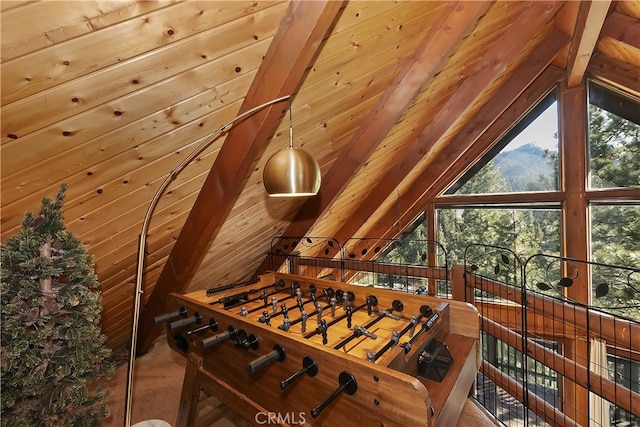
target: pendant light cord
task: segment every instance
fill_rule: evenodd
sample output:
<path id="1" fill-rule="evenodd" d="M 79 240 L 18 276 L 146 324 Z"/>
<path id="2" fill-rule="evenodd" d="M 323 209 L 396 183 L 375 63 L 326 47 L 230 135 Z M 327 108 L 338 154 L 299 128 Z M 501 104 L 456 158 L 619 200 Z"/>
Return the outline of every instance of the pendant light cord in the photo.
<path id="1" fill-rule="evenodd" d="M 289 117 L 290 121 L 289 128 L 289 148 L 293 148 L 293 135 L 292 116 L 292 109 L 291 98 L 289 98 Z"/>

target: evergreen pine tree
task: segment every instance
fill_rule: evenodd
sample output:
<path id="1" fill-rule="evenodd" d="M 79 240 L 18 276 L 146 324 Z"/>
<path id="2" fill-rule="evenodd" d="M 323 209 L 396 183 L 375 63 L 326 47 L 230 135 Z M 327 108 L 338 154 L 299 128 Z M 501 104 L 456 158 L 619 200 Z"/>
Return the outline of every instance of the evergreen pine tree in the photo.
<path id="1" fill-rule="evenodd" d="M 64 226 L 61 209 L 67 185 L 63 184 L 55 200 L 43 199 L 39 215 L 35 216 L 30 212 L 26 212 L 19 234 L 10 238 L 2 247 L 1 308 L 1 351 L 0 356 L 2 389 L 1 426 L 93 426 L 98 424 L 98 419 L 108 415 L 108 409 L 104 403 L 107 392 L 91 385 L 96 379 L 110 376 L 115 368 L 99 324 L 102 307 L 97 278 L 93 268 L 93 261 L 80 242 Z"/>

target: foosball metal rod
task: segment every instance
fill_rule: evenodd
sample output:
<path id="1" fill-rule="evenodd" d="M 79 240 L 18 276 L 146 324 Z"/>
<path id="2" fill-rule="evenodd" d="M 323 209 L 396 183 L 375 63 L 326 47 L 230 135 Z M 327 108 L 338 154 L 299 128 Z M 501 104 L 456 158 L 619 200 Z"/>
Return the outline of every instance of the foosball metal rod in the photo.
<path id="1" fill-rule="evenodd" d="M 432 313 L 432 316 L 423 323 L 421 329 L 414 336 L 410 338 L 410 340 L 401 345 L 404 349 L 407 354 L 411 349 L 416 340 L 417 340 L 426 332 L 431 329 L 439 317 L 439 313 Z"/>
<path id="2" fill-rule="evenodd" d="M 218 323 L 215 318 L 211 318 L 208 323 L 208 324 L 204 325 L 192 330 L 187 331 L 186 334 L 188 336 L 198 333 L 203 332 L 208 330 L 217 331 L 218 327 Z"/>
<path id="3" fill-rule="evenodd" d="M 249 303 L 259 300 L 264 300 L 265 307 L 268 303 L 268 297 L 277 294 L 282 293 L 288 289 L 280 289 L 270 292 L 264 290 L 262 295 L 252 298 L 245 300 L 242 302 L 235 303 L 231 305 L 225 306 L 225 309 L 233 308 Z M 295 289 L 298 289 L 300 287 L 299 283 L 294 281 L 291 284 L 289 288 L 290 296 L 293 297 L 295 296 Z"/>
<path id="4" fill-rule="evenodd" d="M 324 409 L 343 392 L 349 395 L 353 395 L 357 390 L 358 386 L 355 377 L 350 372 L 344 371 L 339 374 L 339 387 L 329 396 L 324 400 L 317 406 L 311 409 L 310 413 L 313 418 L 317 418 Z"/>
<path id="5" fill-rule="evenodd" d="M 254 283 L 257 283 L 253 280 L 247 280 L 249 281 L 240 282 L 231 284 L 223 285 L 213 288 L 210 288 L 206 290 L 206 295 L 208 296 L 228 290 L 233 289 L 237 287 L 246 285 Z M 264 288 L 260 288 L 256 291 L 262 290 Z M 269 287 L 273 285 L 272 283 L 272 285 L 268 285 Z"/>
<path id="6" fill-rule="evenodd" d="M 243 312 L 237 313 L 245 316 L 251 313 L 262 310 L 269 305 L 269 303 L 264 296 L 258 299 L 265 299 L 265 302 L 263 306 L 255 307 L 246 311 L 247 312 Z M 295 291 L 295 293 L 283 298 L 278 301 L 276 300 L 275 304 L 295 298 L 301 296 L 301 289 L 298 284 L 298 286 Z M 308 290 L 315 292 L 315 286 L 311 284 Z M 273 293 L 266 295 L 266 297 L 271 296 L 276 294 Z M 284 289 L 279 291 L 280 292 L 284 292 Z M 246 302 L 251 302 L 250 300 Z M 298 282 L 293 282 L 296 283 Z"/>
<path id="7" fill-rule="evenodd" d="M 283 315 L 296 308 L 302 311 L 303 306 L 311 302 L 315 304 L 317 300 L 315 296 L 315 292 L 316 290 L 315 286 L 311 285 L 310 289 L 311 297 L 304 301 L 300 300 L 300 296 L 297 296 L 298 300 L 294 306 L 289 307 L 284 304 L 281 305 L 281 309 L 277 312 L 270 315 L 270 319 Z M 281 300 L 282 302 L 289 299 L 292 297 L 287 297 Z M 261 323 L 262 321 L 259 319 Z"/>
<path id="8" fill-rule="evenodd" d="M 414 330 L 420 319 L 429 315 L 432 313 L 432 309 L 428 306 L 424 305 L 420 308 L 420 316 L 413 316 L 412 320 L 400 331 L 393 331 L 392 336 L 388 343 L 376 353 L 374 354 L 371 352 L 367 353 L 367 361 L 374 362 L 378 359 L 387 351 L 394 346 L 398 345 L 400 337 L 401 337 L 405 334 L 411 330 Z"/>
<path id="9" fill-rule="evenodd" d="M 378 302 L 376 295 L 370 295 L 366 297 L 365 302 L 364 303 L 356 307 L 351 310 L 347 310 L 347 312 L 341 315 L 334 318 L 334 319 L 327 323 L 326 327 L 328 328 L 337 323 L 347 318 L 350 324 L 350 319 L 352 314 L 365 307 L 368 307 L 369 315 L 371 312 L 371 307 L 377 306 Z M 322 332 L 317 329 L 304 335 L 304 338 L 310 338 Z"/>
<path id="10" fill-rule="evenodd" d="M 309 356 L 304 356 L 302 363 L 303 367 L 298 371 L 293 374 L 284 380 L 280 381 L 280 388 L 283 390 L 299 378 L 306 374 L 310 377 L 312 377 L 316 375 L 318 371 L 318 367 L 317 363 L 313 358 Z"/>
<path id="11" fill-rule="evenodd" d="M 270 285 L 250 290 L 219 298 L 219 299 L 215 301 L 209 302 L 209 305 L 223 304 L 225 309 L 236 307 L 249 302 L 249 295 L 260 291 L 274 287 L 282 287 L 286 284 L 284 280 L 280 278 L 280 280 Z M 281 292 L 279 290 L 273 293 Z M 259 299 L 263 297 L 262 296 L 257 298 Z"/>
<path id="12" fill-rule="evenodd" d="M 377 317 L 368 322 L 361 327 L 366 330 L 367 330 L 374 325 L 383 319 L 388 317 L 392 318 L 399 319 L 392 314 L 394 310 L 395 311 L 402 312 L 404 307 L 403 304 L 400 300 L 395 300 L 392 302 L 392 306 L 388 309 L 380 311 Z M 339 349 L 350 342 L 354 339 L 358 337 L 355 332 L 353 334 L 337 344 L 332 348 Z"/>
<path id="13" fill-rule="evenodd" d="M 320 312 L 320 313 L 325 310 L 331 307 L 331 304 L 323 306 L 318 304 L 315 310 L 309 313 L 304 313 L 307 314 L 307 318 L 316 315 Z M 328 300 L 334 295 L 342 295 L 343 291 L 339 289 L 334 292 L 332 288 L 327 288 L 331 291 L 327 292 L 323 291 Z M 289 327 L 306 320 L 301 317 L 292 321 L 291 321 Z M 319 306 L 320 310 L 317 310 Z"/>

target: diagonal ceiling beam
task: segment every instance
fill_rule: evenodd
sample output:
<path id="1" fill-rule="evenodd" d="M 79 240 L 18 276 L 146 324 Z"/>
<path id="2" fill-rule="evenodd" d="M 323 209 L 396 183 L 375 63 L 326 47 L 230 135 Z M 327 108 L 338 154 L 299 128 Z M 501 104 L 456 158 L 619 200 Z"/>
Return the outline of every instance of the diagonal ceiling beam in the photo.
<path id="1" fill-rule="evenodd" d="M 432 159 L 428 166 L 414 181 L 401 197 L 400 204 L 406 207 L 398 219 L 397 214 L 390 208 L 370 231 L 370 235 L 392 238 L 397 236 L 398 222 L 405 224 L 417 217 L 424 210 L 427 203 L 449 187 L 451 183 L 488 150 L 499 136 L 504 134 L 513 124 L 513 116 L 522 117 L 537 102 L 545 96 L 557 81 L 562 77 L 560 68 L 549 67 L 556 55 L 569 43 L 569 35 L 555 31 L 536 48 L 522 65 L 518 67 L 507 81 L 469 123 L 447 144 L 447 148 Z M 508 117 L 501 117 L 506 111 L 510 111 Z"/>
<path id="2" fill-rule="evenodd" d="M 474 120 L 453 140 L 451 145 L 434 159 L 430 168 L 431 186 L 422 189 L 423 194 L 417 203 L 423 204 L 444 192 L 453 182 L 488 150 L 498 138 L 510 129 L 514 123 L 514 115 L 510 114 L 508 119 L 502 119 L 501 115 L 516 108 L 519 112 L 515 120 L 519 119 L 550 91 L 557 82 L 561 80 L 560 69 L 551 66 L 556 54 L 562 51 L 570 41 L 569 36 L 557 31 L 549 35 L 516 71 L 513 75 L 492 99 L 493 101 L 482 109 L 482 116 L 492 116 L 496 119 L 490 123 Z M 448 169 L 439 163 L 445 161 L 456 162 L 454 167 Z M 462 140 L 471 136 L 471 143 L 464 144 Z M 480 126 L 484 129 L 479 133 L 474 132 L 475 128 Z"/>
<path id="3" fill-rule="evenodd" d="M 415 141 L 406 151 L 403 157 L 390 168 L 377 185 L 363 200 L 350 218 L 333 237 L 339 241 L 344 241 L 355 234 L 375 211 L 382 204 L 423 157 L 429 153 L 440 139 L 480 94 L 502 71 L 513 57 L 531 40 L 542 25 L 556 12 L 560 5 L 556 3 L 533 1 L 519 16 L 511 26 L 512 31 L 508 31 L 494 44 L 494 48 L 484 55 L 482 61 L 474 67 L 470 75 L 456 90 L 454 94 L 445 104 L 422 131 Z"/>
<path id="4" fill-rule="evenodd" d="M 617 59 L 606 56 L 602 54 L 595 53 L 588 67 L 588 71 L 591 76 L 613 87 L 617 88 L 634 96 L 640 98 L 640 77 L 637 66 Z"/>
<path id="5" fill-rule="evenodd" d="M 636 97 L 640 97 L 640 77 L 637 70 L 637 65 L 612 57 L 596 51 L 592 57 L 587 68 L 588 73 L 611 86 L 615 87 Z M 614 12 L 607 17 L 601 32 L 601 39 L 608 38 L 616 40 L 616 44 L 622 44 L 621 48 L 629 53 L 626 55 L 640 57 L 640 19 L 624 15 L 618 12 Z"/>
<path id="6" fill-rule="evenodd" d="M 473 28 L 478 20 L 490 6 L 490 1 L 481 2 L 458 2 L 446 7 L 429 30 L 412 56 L 406 60 L 376 106 L 360 125 L 358 131 L 346 146 L 325 176 L 318 196 L 305 202 L 294 219 L 283 233 L 284 236 L 304 236 L 313 225 L 319 216 L 334 200 L 346 186 L 369 156 L 382 141 L 411 103 L 419 91 L 437 73 L 449 54 Z M 269 267 L 266 259 L 257 270 L 258 274 Z M 278 241 L 271 246 L 278 247 Z"/>
<path id="7" fill-rule="evenodd" d="M 618 12 L 614 12 L 606 18 L 605 22 L 602 28 L 601 35 L 612 38 L 622 43 L 626 44 L 640 50 L 640 19 L 633 18 L 622 14 Z"/>
<path id="8" fill-rule="evenodd" d="M 154 339 L 161 331 L 161 327 L 153 323 L 153 317 L 165 310 L 165 300 L 170 293 L 183 291 L 195 273 L 212 240 L 219 231 L 235 202 L 245 183 L 240 177 L 248 176 L 256 159 L 264 150 L 268 140 L 281 119 L 283 106 L 275 105 L 264 109 L 231 128 L 154 288 L 141 316 L 139 350 L 146 353 Z M 270 46 L 243 103 L 240 113 L 270 100 L 293 93 L 299 86 L 326 36 L 343 6 L 342 2 L 328 1 L 292 1 Z M 216 206 L 215 215 L 212 216 L 211 206 Z"/>
<path id="9" fill-rule="evenodd" d="M 582 80 L 597 42 L 601 30 L 604 24 L 611 2 L 610 0 L 581 1 L 574 33 L 574 37 L 570 51 L 567 66 L 567 77 L 568 87 L 573 87 L 579 84 Z"/>

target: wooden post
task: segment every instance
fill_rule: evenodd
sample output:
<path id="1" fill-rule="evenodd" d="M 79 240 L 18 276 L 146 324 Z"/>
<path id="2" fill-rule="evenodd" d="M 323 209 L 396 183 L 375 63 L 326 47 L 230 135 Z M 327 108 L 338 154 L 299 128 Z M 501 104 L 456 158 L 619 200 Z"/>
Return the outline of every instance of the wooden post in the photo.
<path id="1" fill-rule="evenodd" d="M 468 301 L 466 293 L 465 272 L 465 267 L 462 265 L 455 265 L 450 268 L 450 273 L 452 292 L 452 299 L 457 301 L 473 302 L 470 296 Z M 472 294 L 472 289 L 470 289 L 470 293 Z"/>
<path id="2" fill-rule="evenodd" d="M 426 216 L 427 239 L 433 241 L 437 241 L 437 231 L 435 209 L 435 205 L 431 203 L 427 205 Z M 429 279 L 428 284 L 428 295 L 433 296 L 438 296 L 438 279 Z M 436 266 L 438 258 L 436 251 L 428 251 L 427 260 L 429 266 Z"/>
<path id="3" fill-rule="evenodd" d="M 300 253 L 298 252 L 293 252 L 288 256 L 289 266 L 289 274 L 293 274 L 298 275 L 300 274 L 301 266 L 300 257 Z"/>
<path id="4" fill-rule="evenodd" d="M 588 239 L 583 238 L 588 231 L 588 206 L 585 196 L 587 177 L 587 147 L 588 135 L 586 82 L 583 80 L 582 84 L 571 88 L 561 85 L 560 94 L 561 121 L 560 126 L 561 135 L 560 142 L 561 190 L 565 193 L 565 203 L 562 213 L 562 255 L 569 258 L 589 260 Z M 566 404 L 563 411 L 580 425 L 588 425 L 588 394 L 587 390 L 566 379 L 563 383 L 563 397 Z M 566 290 L 567 296 L 579 302 L 589 304 L 591 295 L 587 264 L 578 265 L 578 280 L 574 281 L 574 285 Z M 576 337 L 565 342 L 565 354 L 575 361 L 588 360 L 586 337 Z"/>

